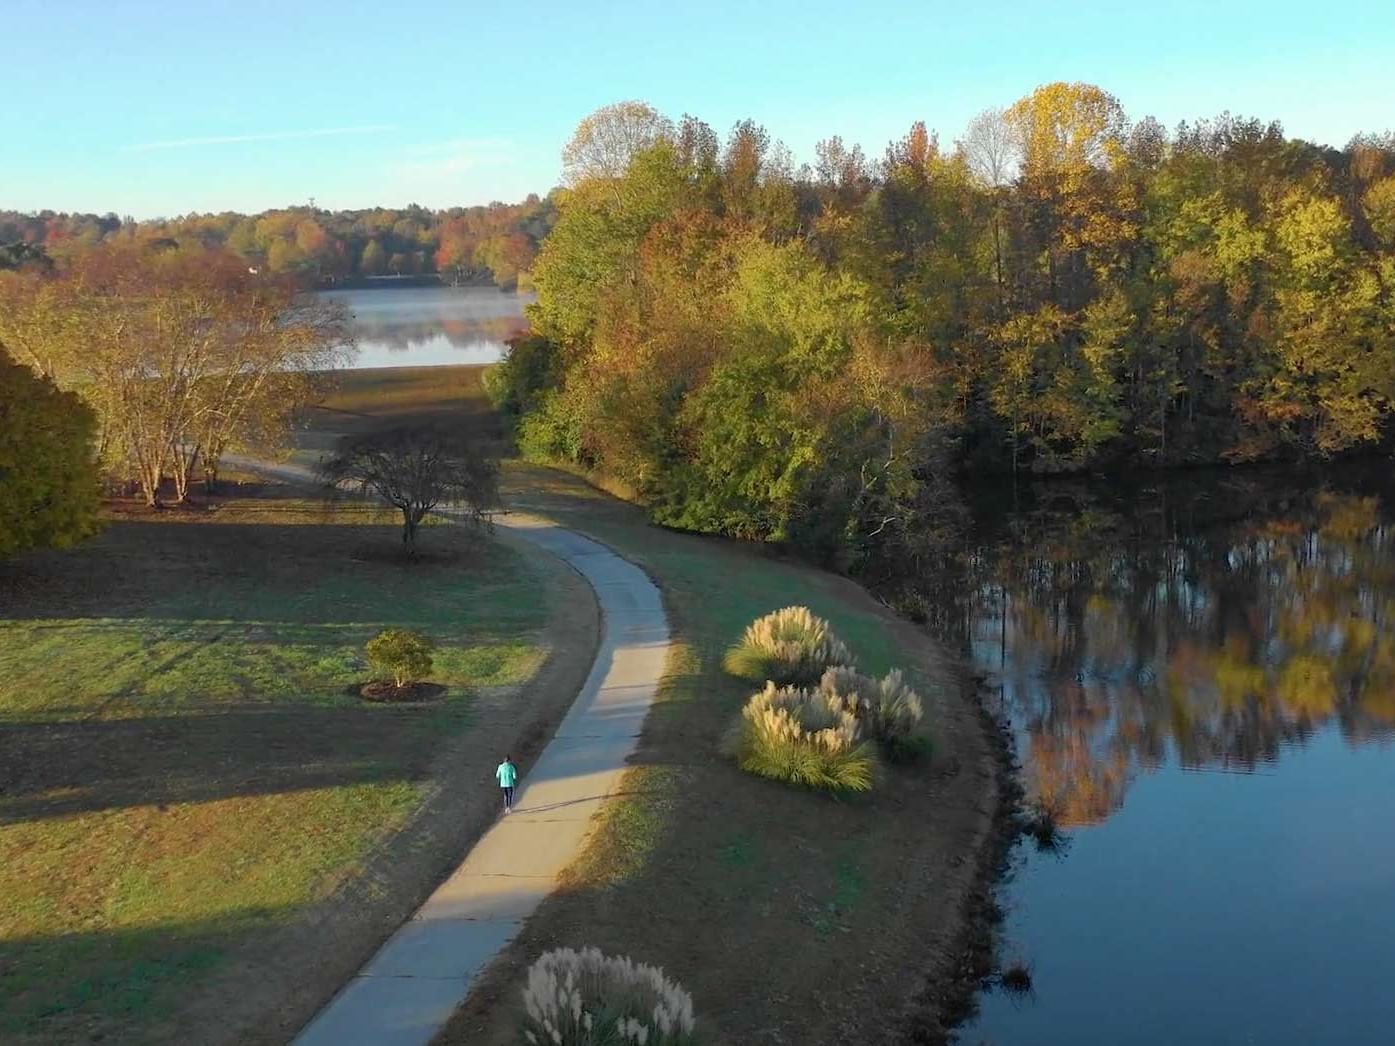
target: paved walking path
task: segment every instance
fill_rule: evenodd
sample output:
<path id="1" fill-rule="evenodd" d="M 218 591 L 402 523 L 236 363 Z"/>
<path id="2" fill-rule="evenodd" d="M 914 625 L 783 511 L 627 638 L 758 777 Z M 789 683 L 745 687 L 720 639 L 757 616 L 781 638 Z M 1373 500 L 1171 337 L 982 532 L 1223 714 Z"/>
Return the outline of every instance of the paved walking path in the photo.
<path id="1" fill-rule="evenodd" d="M 659 591 L 640 569 L 594 541 L 542 519 L 514 515 L 496 524 L 560 557 L 582 574 L 596 592 L 604 626 L 596 659 L 577 699 L 519 788 L 513 811 L 490 828 L 443 884 L 294 1040 L 297 1046 L 425 1046 L 441 1028 L 467 994 L 475 977 L 510 940 L 555 885 L 559 874 L 579 854 L 594 815 L 617 790 L 665 668 L 670 634 Z M 257 466 L 263 471 L 304 483 L 309 473 L 291 466 Z M 481 787 L 494 788 L 491 766 L 481 768 Z"/>

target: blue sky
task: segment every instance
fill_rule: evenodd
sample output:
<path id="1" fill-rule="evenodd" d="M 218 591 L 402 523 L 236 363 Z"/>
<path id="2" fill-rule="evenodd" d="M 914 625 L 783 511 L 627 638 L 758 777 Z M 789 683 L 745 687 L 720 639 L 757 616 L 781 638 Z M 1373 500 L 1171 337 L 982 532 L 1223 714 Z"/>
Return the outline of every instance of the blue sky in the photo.
<path id="1" fill-rule="evenodd" d="M 6 40 L 5 86 L 0 91 L 0 208 L 111 211 L 143 217 L 229 209 L 252 211 L 314 199 L 326 207 L 473 204 L 545 191 L 558 180 L 560 149 L 580 117 L 606 102 L 640 97 L 674 117 L 690 111 L 724 133 L 737 118 L 754 117 L 806 161 L 816 140 L 836 133 L 877 155 L 918 118 L 951 142 L 977 110 L 1010 103 L 1044 81 L 1086 79 L 1116 94 L 1132 118 L 1153 114 L 1168 125 L 1225 110 L 1282 121 L 1289 133 L 1341 146 L 1357 131 L 1395 127 L 1395 1 L 1328 3 L 1241 0 L 1165 3 L 836 3 L 751 0 L 741 3 L 382 3 L 241 0 L 0 0 L 0 33 Z"/>

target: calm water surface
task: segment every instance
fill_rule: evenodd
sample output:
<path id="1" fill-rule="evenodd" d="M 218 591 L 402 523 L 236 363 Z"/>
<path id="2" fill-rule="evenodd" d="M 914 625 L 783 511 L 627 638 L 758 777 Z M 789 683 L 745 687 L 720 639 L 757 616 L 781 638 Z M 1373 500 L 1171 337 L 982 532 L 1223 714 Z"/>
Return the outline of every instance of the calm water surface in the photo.
<path id="1" fill-rule="evenodd" d="M 1057 855 L 1020 847 L 1005 897 L 1004 959 L 1025 961 L 1034 979 L 1030 996 L 988 991 L 961 1042 L 1002 1044 L 1395 1044 L 1395 503 L 1390 482 L 1394 464 L 1358 474 L 1330 473 L 1312 482 L 1276 474 L 1197 478 L 1107 494 L 1059 485 L 982 515 L 983 542 L 966 557 L 959 614 L 977 665 L 1013 723 L 1026 790 L 1066 827 L 1067 844 Z"/>
<path id="2" fill-rule="evenodd" d="M 327 291 L 324 296 L 344 302 L 353 315 L 352 327 L 359 349 L 350 366 L 356 368 L 491 363 L 501 358 L 507 339 L 527 328 L 522 309 L 534 296 L 502 291 L 493 287 L 429 287 L 390 287 Z"/>

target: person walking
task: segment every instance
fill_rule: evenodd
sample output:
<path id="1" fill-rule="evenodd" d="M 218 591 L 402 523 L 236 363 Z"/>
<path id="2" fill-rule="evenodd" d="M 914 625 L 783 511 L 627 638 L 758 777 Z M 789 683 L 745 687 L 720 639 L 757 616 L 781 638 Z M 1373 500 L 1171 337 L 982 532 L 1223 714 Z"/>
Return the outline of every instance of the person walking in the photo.
<path id="1" fill-rule="evenodd" d="M 503 791 L 504 801 L 504 810 L 506 814 L 511 812 L 514 796 L 517 777 L 517 769 L 511 760 L 511 756 L 507 755 L 497 769 L 496 774 L 499 784 Z"/>

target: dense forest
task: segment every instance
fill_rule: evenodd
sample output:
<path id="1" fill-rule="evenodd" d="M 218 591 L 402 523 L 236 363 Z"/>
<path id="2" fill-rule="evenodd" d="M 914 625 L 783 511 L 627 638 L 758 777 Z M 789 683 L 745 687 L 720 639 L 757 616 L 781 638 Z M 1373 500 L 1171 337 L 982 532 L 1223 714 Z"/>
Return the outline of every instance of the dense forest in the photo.
<path id="1" fill-rule="evenodd" d="M 308 206 L 249 216 L 228 213 L 136 222 L 112 216 L 0 213 L 0 267 L 31 271 L 7 284 L 20 303 L 47 283 L 34 269 L 76 270 L 89 251 L 152 247 L 237 256 L 253 270 L 306 287 L 366 276 L 439 272 L 448 280 L 535 286 L 532 329 L 488 380 L 527 455 L 587 467 L 624 485 L 665 525 L 791 544 L 846 568 L 918 554 L 963 518 L 956 493 L 965 478 L 1309 459 L 1389 446 L 1395 381 L 1395 135 L 1361 135 L 1339 150 L 1285 137 L 1280 125 L 1226 115 L 1166 130 L 1154 119 L 1131 120 L 1114 97 L 1093 85 L 1056 83 L 976 118 L 950 147 L 917 122 L 877 160 L 834 136 L 817 144 L 815 164 L 795 167 L 789 152 L 753 121 L 738 122 L 724 139 L 691 115 L 675 123 L 639 101 L 608 106 L 584 120 L 563 153 L 564 187 L 518 204 L 431 211 L 418 207 L 331 212 Z"/>
<path id="2" fill-rule="evenodd" d="M 1130 121 L 1115 98 L 1092 85 L 1055 83 L 977 119 L 950 148 L 918 122 L 877 161 L 834 136 L 818 144 L 816 165 L 794 169 L 788 152 L 752 121 L 737 123 L 725 141 L 692 116 L 675 124 L 640 102 L 610 106 L 584 121 L 564 154 L 567 188 L 556 195 L 559 216 L 534 265 L 533 331 L 489 381 L 496 400 L 515 417 L 524 452 L 591 468 L 627 485 L 664 525 L 789 543 L 849 567 L 889 548 L 928 548 L 937 527 L 954 525 L 955 480 L 997 472 L 1063 473 L 1328 456 L 1384 444 L 1395 382 L 1395 135 L 1359 137 L 1341 151 L 1287 138 L 1279 125 L 1224 115 L 1167 131 L 1153 118 Z"/>
<path id="3" fill-rule="evenodd" d="M 532 266 L 539 245 L 556 218 L 552 200 L 530 195 L 524 202 L 433 211 L 417 206 L 330 212 L 310 206 L 287 208 L 250 216 L 229 212 L 144 221 L 108 215 L 0 212 L 0 244 L 24 244 L 60 261 L 97 244 L 130 242 L 229 249 L 257 268 L 274 275 L 292 275 L 307 285 L 324 285 L 360 277 L 438 273 L 452 283 L 491 279 L 502 287 L 513 288 Z"/>

